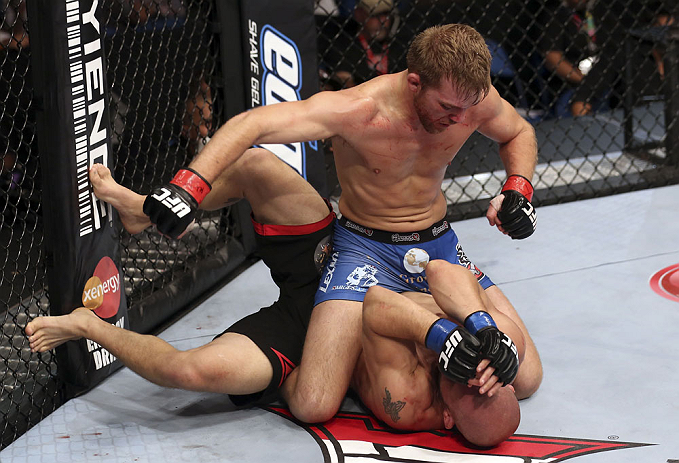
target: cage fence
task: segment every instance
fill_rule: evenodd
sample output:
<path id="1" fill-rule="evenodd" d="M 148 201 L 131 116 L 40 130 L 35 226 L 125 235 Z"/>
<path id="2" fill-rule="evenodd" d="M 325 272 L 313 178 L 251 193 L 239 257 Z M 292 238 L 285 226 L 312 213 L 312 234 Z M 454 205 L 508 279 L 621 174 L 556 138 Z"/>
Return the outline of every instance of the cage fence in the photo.
<path id="1" fill-rule="evenodd" d="M 321 0 L 315 2 L 320 90 L 334 91 L 363 82 L 383 73 L 405 70 L 408 44 L 418 32 L 432 25 L 463 22 L 474 26 L 485 38 L 492 55 L 491 78 L 498 91 L 534 127 L 539 148 L 534 204 L 540 206 L 679 182 L 679 14 L 675 0 L 454 0 Z M 105 45 L 114 156 L 114 177 L 122 184 L 142 194 L 167 181 L 197 154 L 227 117 L 224 107 L 229 91 L 224 87 L 214 0 L 118 0 L 99 3 L 106 23 Z M 0 219 L 2 340 L 0 344 L 2 448 L 8 445 L 64 401 L 53 355 L 31 354 L 22 329 L 31 318 L 49 313 L 41 203 L 42 173 L 36 145 L 35 104 L 32 87 L 30 29 L 25 0 L 0 0 L 0 136 L 2 215 Z M 134 326 L 145 332 L 152 328 L 142 312 L 147 301 L 191 271 L 195 265 L 241 239 L 242 218 L 229 209 L 201 215 L 193 231 L 181 241 L 171 241 L 151 231 L 133 235 L 120 230 L 125 287 Z M 488 200 L 498 193 L 506 175 L 495 143 L 476 133 L 464 145 L 448 169 L 441 188 L 448 202 L 448 218 L 452 221 L 484 215 Z M 324 143 L 330 198 L 336 201 L 341 191 L 334 168 L 331 145 Z"/>

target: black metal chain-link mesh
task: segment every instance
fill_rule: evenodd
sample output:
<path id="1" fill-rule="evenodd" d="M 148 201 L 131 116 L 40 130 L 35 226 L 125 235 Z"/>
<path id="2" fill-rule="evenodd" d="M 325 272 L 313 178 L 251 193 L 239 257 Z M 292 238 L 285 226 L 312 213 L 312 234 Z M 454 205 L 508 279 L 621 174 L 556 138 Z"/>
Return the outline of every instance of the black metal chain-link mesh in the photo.
<path id="1" fill-rule="evenodd" d="M 213 0 L 117 0 L 99 3 L 106 26 L 107 77 L 111 93 L 112 146 L 115 154 L 114 179 L 144 195 L 155 185 L 164 184 L 204 146 L 214 129 L 224 122 L 223 103 L 225 97 L 219 75 L 221 71 L 214 23 L 215 7 Z M 56 373 L 56 364 L 52 354 L 31 354 L 23 329 L 31 318 L 49 313 L 49 298 L 46 289 L 42 223 L 40 211 L 40 178 L 29 64 L 30 52 L 25 0 L 0 0 L 0 60 L 2 67 L 0 86 L 0 154 L 2 158 L 0 244 L 2 251 L 2 282 L 0 292 L 0 313 L 3 321 L 0 351 L 2 387 L 0 405 L 2 424 L 2 449 L 55 409 L 63 400 Z M 121 230 L 123 272 L 130 310 L 156 291 L 192 269 L 197 263 L 225 245 L 237 233 L 229 209 L 215 213 L 203 213 L 192 231 L 180 241 L 172 241 L 150 232 L 133 235 Z"/>
<path id="2" fill-rule="evenodd" d="M 45 287 L 45 270 L 42 247 L 44 239 L 40 207 L 40 177 L 36 138 L 33 88 L 29 64 L 31 50 L 29 41 L 25 0 L 0 0 L 0 159 L 0 258 L 2 262 L 2 272 L 0 278 L 0 318 L 2 325 L 0 335 L 0 386 L 1 448 L 7 445 L 28 426 L 38 422 L 58 405 L 54 363 L 51 354 L 31 355 L 23 330 L 28 320 L 47 310 L 48 296 Z"/>
<path id="3" fill-rule="evenodd" d="M 210 134 L 223 122 L 222 106 L 218 105 L 216 92 L 221 92 L 217 79 L 219 73 L 217 39 L 211 28 L 215 14 L 213 2 L 209 0 L 184 2 L 174 0 L 148 1 L 133 2 L 119 1 L 106 4 L 110 32 L 107 36 L 108 74 L 112 97 L 111 105 L 114 149 L 116 155 L 115 178 L 124 185 L 145 195 L 152 187 L 168 182 L 178 169 L 188 164 L 209 139 Z M 185 271 L 225 242 L 225 236 L 234 233 L 223 212 L 214 214 L 203 214 L 191 233 L 179 241 L 168 240 L 152 232 L 131 236 L 123 231 L 123 264 L 130 306 L 173 279 L 176 273 Z"/>
<path id="4" fill-rule="evenodd" d="M 670 51 L 671 26 L 679 21 L 675 0 L 452 0 L 316 0 L 319 53 L 319 72 L 325 89 L 333 90 L 358 84 L 383 73 L 401 71 L 407 67 L 405 57 L 409 43 L 416 34 L 428 26 L 449 23 L 465 23 L 474 26 L 486 39 L 493 58 L 491 70 L 493 85 L 535 127 L 539 145 L 539 161 L 533 181 L 536 191 L 534 202 L 538 205 L 597 196 L 678 182 L 676 115 L 679 111 L 677 80 L 671 78 L 668 63 L 677 66 L 676 46 Z M 489 198 L 497 194 L 505 177 L 497 146 L 476 133 L 463 147 L 449 168 L 442 188 L 449 204 L 448 219 L 453 220 L 484 215 Z M 332 163 L 329 158 L 328 176 L 333 196 L 340 195 Z M 671 126 L 666 119 L 666 115 L 675 120 Z"/>

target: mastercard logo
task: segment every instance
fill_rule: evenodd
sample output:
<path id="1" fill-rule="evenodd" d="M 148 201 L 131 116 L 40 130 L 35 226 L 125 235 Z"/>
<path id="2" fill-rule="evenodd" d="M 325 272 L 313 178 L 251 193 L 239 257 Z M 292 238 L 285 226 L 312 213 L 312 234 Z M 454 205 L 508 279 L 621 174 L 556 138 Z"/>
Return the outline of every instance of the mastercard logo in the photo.
<path id="1" fill-rule="evenodd" d="M 668 299 L 679 302 L 679 263 L 665 268 L 657 272 L 651 277 L 649 282 L 652 289 L 658 294 Z"/>
<path id="2" fill-rule="evenodd" d="M 111 258 L 105 256 L 100 261 L 95 268 L 93 276 L 86 282 L 83 292 L 82 298 L 82 302 L 84 306 L 93 311 L 101 318 L 105 319 L 113 317 L 118 313 L 121 295 L 120 274 L 117 267 Z"/>

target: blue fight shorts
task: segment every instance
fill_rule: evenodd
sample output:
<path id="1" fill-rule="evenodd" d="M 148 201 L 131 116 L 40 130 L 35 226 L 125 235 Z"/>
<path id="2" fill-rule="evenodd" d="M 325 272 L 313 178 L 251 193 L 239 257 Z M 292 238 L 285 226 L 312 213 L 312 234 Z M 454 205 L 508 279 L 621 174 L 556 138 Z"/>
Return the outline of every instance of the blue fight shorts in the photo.
<path id="1" fill-rule="evenodd" d="M 333 242 L 333 251 L 326 264 L 315 298 L 315 305 L 328 300 L 343 300 L 362 301 L 369 287 L 378 285 L 397 292 L 430 292 L 424 271 L 429 260 L 440 259 L 468 268 L 476 277 L 482 287 L 486 289 L 495 284 L 468 259 L 458 241 L 457 236 L 445 219 L 422 231 L 405 233 L 396 233 L 366 228 L 343 217 L 337 221 L 334 231 Z"/>

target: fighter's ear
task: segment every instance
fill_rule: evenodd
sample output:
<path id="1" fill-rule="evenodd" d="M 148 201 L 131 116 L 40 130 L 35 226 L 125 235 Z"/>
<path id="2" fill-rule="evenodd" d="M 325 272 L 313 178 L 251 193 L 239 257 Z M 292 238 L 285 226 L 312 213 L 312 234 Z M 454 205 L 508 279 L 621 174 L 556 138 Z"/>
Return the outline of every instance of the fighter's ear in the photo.
<path id="1" fill-rule="evenodd" d="M 448 409 L 444 408 L 443 412 L 444 424 L 444 428 L 447 429 L 452 429 L 454 425 L 454 421 L 452 416 Z"/>
<path id="2" fill-rule="evenodd" d="M 418 91 L 422 88 L 422 84 L 420 75 L 416 73 L 412 72 L 411 72 L 407 74 L 407 80 L 408 88 L 414 93 L 418 93 Z"/>

